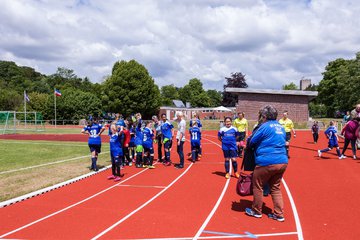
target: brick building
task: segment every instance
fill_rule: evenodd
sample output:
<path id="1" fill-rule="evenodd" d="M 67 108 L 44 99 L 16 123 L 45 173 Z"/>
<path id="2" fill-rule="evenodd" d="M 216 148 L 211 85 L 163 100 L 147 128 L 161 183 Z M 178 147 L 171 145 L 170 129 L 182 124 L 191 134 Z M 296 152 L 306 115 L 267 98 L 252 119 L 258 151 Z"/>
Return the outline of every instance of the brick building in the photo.
<path id="1" fill-rule="evenodd" d="M 284 90 L 255 89 L 242 88 L 226 88 L 225 91 L 228 92 L 233 93 L 238 95 L 238 103 L 236 107 L 237 112 L 241 111 L 245 112 L 247 120 L 256 120 L 258 117 L 258 110 L 266 105 L 272 105 L 278 110 L 280 118 L 282 112 L 286 110 L 289 111 L 289 118 L 296 122 L 305 122 L 309 120 L 309 116 L 308 103 L 318 95 L 317 91 Z"/>
<path id="2" fill-rule="evenodd" d="M 174 118 L 177 111 L 181 111 L 183 112 L 186 119 L 191 119 L 194 113 L 196 113 L 200 118 L 201 119 L 222 119 L 226 116 L 233 116 L 235 112 L 235 107 L 231 108 L 228 108 L 228 110 L 224 110 L 227 108 L 216 107 L 218 108 L 197 108 L 175 107 L 170 107 L 162 106 L 164 107 L 160 107 L 159 115 L 163 114 L 167 114 L 166 115 L 168 119 L 172 119 Z"/>

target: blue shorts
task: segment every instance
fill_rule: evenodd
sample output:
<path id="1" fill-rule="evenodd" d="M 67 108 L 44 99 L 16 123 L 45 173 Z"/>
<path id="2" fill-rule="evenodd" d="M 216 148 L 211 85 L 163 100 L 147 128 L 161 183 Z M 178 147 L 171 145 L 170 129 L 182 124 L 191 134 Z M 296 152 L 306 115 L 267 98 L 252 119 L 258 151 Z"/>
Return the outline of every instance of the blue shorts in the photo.
<path id="1" fill-rule="evenodd" d="M 236 158 L 238 155 L 236 150 L 223 150 L 224 157 L 227 158 Z"/>
<path id="2" fill-rule="evenodd" d="M 165 142 L 164 145 L 164 149 L 170 149 L 172 145 L 172 140 L 169 140 Z"/>
<path id="3" fill-rule="evenodd" d="M 191 151 L 199 151 L 200 149 L 200 145 L 194 144 L 195 145 L 191 145 Z"/>
<path id="4" fill-rule="evenodd" d="M 335 148 L 339 147 L 338 143 L 329 143 L 328 146 L 330 148 L 332 148 L 337 147 Z"/>
<path id="5" fill-rule="evenodd" d="M 136 147 L 135 142 L 130 142 L 129 145 L 130 148 Z"/>
<path id="6" fill-rule="evenodd" d="M 101 153 L 101 143 L 100 145 L 96 144 L 90 144 L 88 145 L 90 149 L 90 152 L 94 152 L 95 151 L 97 153 Z"/>
<path id="7" fill-rule="evenodd" d="M 239 135 L 238 142 L 246 140 L 245 139 L 245 132 L 239 132 Z"/>
<path id="8" fill-rule="evenodd" d="M 147 153 L 154 154 L 154 150 L 155 149 L 151 148 L 144 147 L 144 154 Z"/>

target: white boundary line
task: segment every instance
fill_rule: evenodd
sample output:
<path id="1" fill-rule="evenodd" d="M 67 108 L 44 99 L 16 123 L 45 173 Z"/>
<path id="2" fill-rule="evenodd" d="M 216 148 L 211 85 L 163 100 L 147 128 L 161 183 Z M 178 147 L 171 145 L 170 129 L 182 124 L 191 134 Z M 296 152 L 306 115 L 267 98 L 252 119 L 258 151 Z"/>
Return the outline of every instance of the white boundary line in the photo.
<path id="1" fill-rule="evenodd" d="M 159 188 L 163 189 L 167 187 L 165 186 L 159 186 L 153 185 L 155 186 L 143 185 L 119 185 L 116 187 L 127 187 L 142 188 Z"/>
<path id="2" fill-rule="evenodd" d="M 93 240 L 97 239 L 105 234 L 123 222 L 139 211 L 150 203 L 158 197 L 167 190 L 178 181 L 181 177 L 185 175 L 193 165 L 193 163 L 191 163 L 185 171 L 180 175 L 172 182 L 161 191 L 146 202 L 132 212 L 115 223 L 111 226 L 100 233 L 91 239 Z"/>
<path id="3" fill-rule="evenodd" d="M 299 240 L 303 240 L 303 233 L 301 225 L 300 220 L 295 203 L 292 196 L 288 186 L 287 185 L 283 177 L 282 181 L 288 195 L 291 205 L 294 216 L 295 221 L 296 225 L 297 232 L 298 234 L 298 238 Z"/>
<path id="4" fill-rule="evenodd" d="M 120 182 L 95 194 L 82 200 L 71 205 L 46 216 L 32 222 L 16 229 L 6 233 L 0 236 L 0 239 L 26 228 L 27 228 L 37 223 L 47 219 L 58 214 L 63 212 L 74 207 L 83 203 L 97 196 L 114 188 L 122 183 L 127 181 L 149 169 L 145 169 Z"/>
<path id="5" fill-rule="evenodd" d="M 222 192 L 217 201 L 211 212 L 210 212 L 208 216 L 196 234 L 193 238 L 194 239 L 199 239 L 200 235 L 201 235 L 205 228 L 208 224 L 215 213 L 221 202 L 226 192 L 230 182 L 230 178 L 226 180 L 226 183 L 222 191 Z M 221 148 L 221 146 L 217 143 L 205 138 L 203 139 L 205 139 Z M 230 164 L 230 173 L 229 171 L 230 175 L 232 171 L 232 164 Z"/>
<path id="6" fill-rule="evenodd" d="M 57 161 L 52 162 L 48 163 L 41 164 L 28 167 L 16 169 L 0 172 L 0 175 L 4 174 L 9 173 L 20 171 L 36 168 L 50 165 L 57 164 L 61 163 L 75 160 L 85 158 L 91 156 L 89 155 L 84 155 L 86 156 L 81 156 L 73 158 Z M 101 152 L 99 155 L 111 152 L 109 151 L 105 151 L 107 152 Z"/>

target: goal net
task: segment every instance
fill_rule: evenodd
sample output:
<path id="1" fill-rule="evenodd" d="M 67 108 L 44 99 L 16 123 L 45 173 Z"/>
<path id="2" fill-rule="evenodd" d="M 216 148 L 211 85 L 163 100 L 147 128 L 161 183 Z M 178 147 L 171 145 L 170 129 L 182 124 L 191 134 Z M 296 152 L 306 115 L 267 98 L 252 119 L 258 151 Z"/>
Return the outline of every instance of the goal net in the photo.
<path id="1" fill-rule="evenodd" d="M 43 131 L 44 131 L 44 122 L 42 116 L 42 114 L 37 112 L 27 112 L 5 111 L 0 111 L 0 134 L 10 134 L 26 132 Z"/>

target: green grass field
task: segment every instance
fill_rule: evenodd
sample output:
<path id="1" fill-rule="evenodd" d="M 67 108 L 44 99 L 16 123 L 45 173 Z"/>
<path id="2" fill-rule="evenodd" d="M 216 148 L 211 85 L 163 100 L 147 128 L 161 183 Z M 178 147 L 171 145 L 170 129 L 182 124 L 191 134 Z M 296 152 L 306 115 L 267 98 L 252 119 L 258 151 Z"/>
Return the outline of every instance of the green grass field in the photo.
<path id="1" fill-rule="evenodd" d="M 90 172 L 88 168 L 90 164 L 90 155 L 87 143 L 75 142 L 28 141 L 7 140 L 0 140 L 0 150 L 2 154 L 0 157 L 0 201 L 4 201 L 36 190 L 56 184 L 81 175 Z M 105 166 L 110 165 L 109 144 L 103 144 L 102 149 L 103 153 L 99 155 L 98 166 Z"/>

